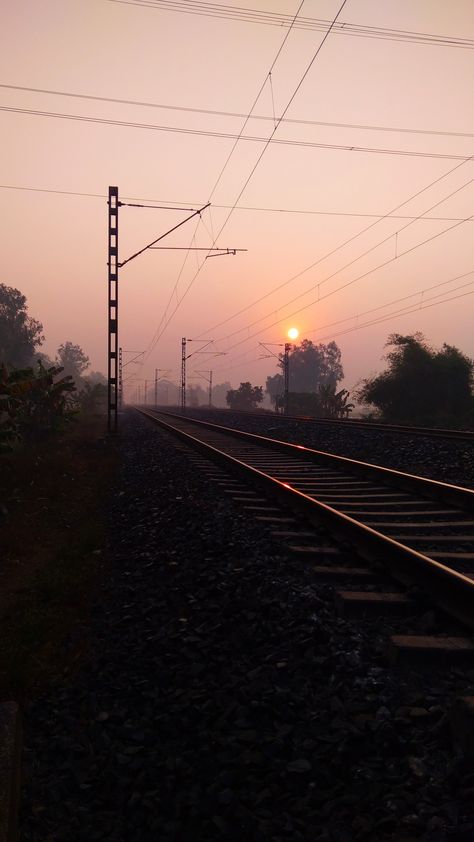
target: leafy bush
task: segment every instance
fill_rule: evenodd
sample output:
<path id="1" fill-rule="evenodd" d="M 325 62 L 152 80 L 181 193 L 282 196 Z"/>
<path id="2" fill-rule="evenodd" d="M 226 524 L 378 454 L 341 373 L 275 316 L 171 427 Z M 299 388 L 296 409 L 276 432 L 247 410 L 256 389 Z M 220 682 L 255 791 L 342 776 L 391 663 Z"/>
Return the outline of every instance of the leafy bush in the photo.
<path id="1" fill-rule="evenodd" d="M 56 379 L 63 369 L 57 366 L 45 368 L 42 362 L 38 361 L 37 368 L 14 369 L 10 371 L 0 363 L 0 451 L 11 450 L 15 444 L 24 441 L 33 441 L 59 429 L 72 418 L 76 411 L 75 386 L 71 376 Z"/>

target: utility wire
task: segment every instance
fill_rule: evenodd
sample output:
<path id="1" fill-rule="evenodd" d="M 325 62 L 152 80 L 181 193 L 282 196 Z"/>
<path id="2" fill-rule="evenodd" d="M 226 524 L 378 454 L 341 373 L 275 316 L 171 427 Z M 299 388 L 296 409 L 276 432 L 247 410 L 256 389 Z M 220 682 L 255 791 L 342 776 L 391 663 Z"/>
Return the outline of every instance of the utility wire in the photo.
<path id="1" fill-rule="evenodd" d="M 463 223 L 457 223 L 448 228 L 401 252 L 396 256 L 392 257 L 345 283 L 336 289 L 317 299 L 281 318 L 241 340 L 235 343 L 227 349 L 227 352 L 271 328 L 276 326 L 289 319 L 293 318 L 300 313 L 331 296 L 350 286 L 373 273 L 426 244 L 434 240 Z M 465 220 L 474 218 L 473 214 Z M 220 342 L 224 340 L 221 338 L 215 341 Z"/>
<path id="2" fill-rule="evenodd" d="M 257 94 L 240 130 L 239 134 L 236 137 L 235 142 L 230 151 L 213 187 L 209 196 L 209 202 L 216 190 L 240 140 L 243 139 L 243 133 L 250 119 L 252 113 L 259 99 L 268 79 L 271 79 L 271 74 L 288 39 L 297 17 L 305 1 L 301 0 L 300 4 L 293 18 L 290 26 L 279 48 L 268 73 L 259 89 Z"/>
<path id="3" fill-rule="evenodd" d="M 324 325 L 319 326 L 317 329 L 305 331 L 305 335 L 308 334 L 318 333 L 323 330 L 339 325 L 356 318 L 374 313 L 393 305 L 421 296 L 428 292 L 438 289 L 443 286 L 450 284 L 474 274 L 474 269 L 445 281 L 418 290 L 405 296 L 395 299 L 373 308 L 352 315 Z M 458 287 L 439 293 L 439 296 L 446 295 L 470 285 L 474 283 L 473 279 L 466 284 L 463 284 Z"/>
<path id="4" fill-rule="evenodd" d="M 243 135 L 242 131 L 238 134 L 159 125 L 157 124 L 142 123 L 58 112 L 53 112 L 9 106 L 0 106 L 0 111 L 11 113 L 77 122 L 85 122 L 91 124 L 130 128 L 221 139 L 234 139 L 236 143 L 240 141 L 264 143 L 264 152 L 270 143 L 277 145 L 304 148 L 326 149 L 334 151 L 341 151 L 373 154 L 392 155 L 407 157 L 427 158 L 453 160 L 468 160 L 470 156 L 448 153 L 370 147 L 347 144 L 339 144 L 274 138 L 273 136 L 283 118 L 277 118 L 275 129 L 269 138 L 257 136 Z M 211 192 L 212 196 L 234 149 L 235 144 Z"/>
<path id="5" fill-rule="evenodd" d="M 420 221 L 460 221 L 461 217 L 447 217 L 443 216 L 421 217 L 414 215 L 397 215 L 393 214 L 329 211 L 293 208 L 277 208 L 239 205 L 235 210 L 241 211 L 284 214 L 307 215 L 336 216 L 362 218 L 387 219 L 414 219 Z M 90 193 L 15 185 L 0 185 L 0 189 L 7 189 L 83 197 L 98 198 L 102 199 L 107 198 L 107 194 Z M 177 203 L 171 207 L 167 205 L 141 205 L 145 207 L 150 207 L 167 210 L 192 211 L 194 208 L 180 207 L 176 205 L 186 203 Z M 211 206 L 215 209 L 230 209 L 233 205 L 225 204 L 214 204 Z M 212 241 L 215 237 L 205 224 L 204 219 L 201 220 L 206 228 Z M 139 199 L 144 202 L 159 201 L 151 199 Z M 124 197 L 124 199 L 137 199 L 137 197 Z M 202 201 L 193 204 L 202 205 Z M 125 201 L 120 204 L 129 205 Z"/>
<path id="6" fill-rule="evenodd" d="M 383 304 L 365 311 L 356 313 L 346 317 L 324 325 L 320 325 L 317 329 L 305 331 L 305 335 L 319 333 L 324 330 L 382 310 L 399 303 L 421 296 L 424 301 L 429 301 L 449 295 L 473 284 L 474 279 L 453 289 L 446 290 L 428 299 L 423 299 L 424 295 L 456 281 L 464 279 L 470 275 L 474 274 L 474 270 L 470 270 L 461 274 L 449 279 L 427 287 L 419 289 L 414 292 L 402 297 L 386 302 Z M 236 359 L 247 356 L 250 351 L 246 351 L 237 355 Z M 420 303 L 414 309 L 421 309 Z M 449 301 L 455 299 L 449 298 Z"/>
<path id="7" fill-rule="evenodd" d="M 220 110 L 196 108 L 148 102 L 62 91 L 0 83 L 0 88 L 19 91 L 36 93 L 102 102 L 128 105 L 204 115 L 251 120 L 269 121 L 275 123 L 277 117 L 250 113 L 246 115 L 239 112 L 229 112 Z M 474 137 L 474 133 L 404 127 L 394 127 L 364 124 L 322 121 L 286 117 L 281 120 L 282 123 L 311 126 L 363 130 L 384 132 L 470 138 Z"/>
<path id="8" fill-rule="evenodd" d="M 181 3 L 164 0 L 145 0 L 109 0 L 113 2 L 161 10 L 180 12 L 218 19 L 227 19 L 256 24 L 273 25 L 281 28 L 289 25 L 291 19 L 289 15 L 231 6 L 224 6 L 220 4 L 202 3 L 197 3 L 192 0 L 185 0 Z M 415 31 L 359 25 L 341 21 L 334 25 L 334 34 L 370 38 L 378 38 L 391 41 L 402 41 L 417 44 L 472 49 L 474 45 L 473 39 L 445 36 Z M 325 31 L 331 22 L 327 20 L 307 17 L 301 17 L 296 25 L 298 29 Z"/>
<path id="9" fill-rule="evenodd" d="M 268 147 L 272 138 L 277 130 L 281 121 L 289 109 L 328 37 L 334 24 L 345 5 L 348 0 L 343 1 L 319 45 L 318 46 L 295 89 L 290 97 L 284 110 L 250 172 L 234 203 L 211 245 L 214 246 L 227 224 L 233 212 L 251 179 Z M 181 300 L 187 295 L 194 283 L 200 271 L 199 268 L 191 280 Z M 163 332 L 163 331 L 159 334 L 157 342 Z M 154 345 L 149 352 L 150 354 L 153 349 Z M 163 330 L 167 327 L 168 321 Z"/>
<path id="10" fill-rule="evenodd" d="M 474 280 L 456 288 L 423 300 L 419 303 L 394 311 L 381 317 L 365 323 L 359 323 L 349 328 L 322 336 L 318 336 L 315 341 L 319 342 L 352 332 L 360 329 L 387 321 L 398 315 L 405 315 L 447 303 L 469 295 L 474 294 L 474 290 L 454 296 L 449 294 L 473 285 Z M 442 283 L 392 301 L 361 313 L 356 313 L 349 317 L 320 327 L 311 331 L 306 331 L 306 334 L 318 333 L 327 328 L 374 313 L 394 304 L 422 295 L 426 292 L 448 283 L 452 283 L 456 278 Z M 230 366 L 224 365 L 215 367 L 215 371 L 223 371 L 253 362 L 253 360 L 243 360 L 236 365 Z M 234 358 L 235 361 L 249 354 L 251 349 Z M 436 302 L 442 295 L 449 295 L 449 297 Z M 473 273 L 472 271 L 459 276 L 458 279 Z M 427 302 L 435 302 L 429 306 Z"/>
<path id="11" fill-rule="evenodd" d="M 390 234 L 330 274 L 320 281 L 312 284 L 310 288 L 299 294 L 282 305 L 277 309 L 281 310 L 299 300 L 309 294 L 313 293 L 315 286 L 320 287 L 340 273 L 381 246 L 393 239 L 394 233 Z M 421 214 L 428 213 L 432 210 L 448 200 L 474 182 L 474 177 L 437 202 Z M 232 333 L 220 338 L 220 341 L 224 341 L 252 327 L 268 318 L 274 311 L 273 309 L 271 312 L 257 319 L 249 325 L 234 331 Z M 435 237 L 439 236 L 451 230 L 466 221 L 463 218 L 461 221 L 449 226 L 436 234 Z M 407 223 L 396 232 L 397 236 L 416 222 L 417 218 Z M 330 293 L 327 295 L 331 295 L 345 288 L 345 285 Z M 395 258 L 402 256 L 405 252 L 399 254 L 395 253 Z M 430 241 L 431 238 L 426 239 L 420 245 Z"/>
<path id="12" fill-rule="evenodd" d="M 322 256 L 300 271 L 241 309 L 215 325 L 208 329 L 213 332 L 235 318 L 241 315 L 261 302 L 282 289 L 295 280 L 321 263 L 358 238 L 372 229 L 378 224 L 421 195 L 452 174 L 468 161 L 458 164 L 432 181 L 427 185 L 414 193 L 407 199 L 390 209 L 387 213 L 359 231 Z M 424 215 L 419 215 L 413 219 L 421 218 Z M 474 157 L 473 155 L 467 160 L 472 161 Z"/>
<path id="13" fill-rule="evenodd" d="M 189 251 L 184 260 L 173 291 L 167 306 L 152 340 L 148 347 L 145 359 L 146 361 L 166 329 L 170 321 L 177 311 L 183 299 L 188 293 L 200 272 L 204 264 L 200 265 L 187 287 L 181 299 L 177 303 L 169 319 L 166 318 L 167 309 L 173 296 L 173 292 L 177 290 L 177 286 L 189 254 Z M 223 166 L 220 171 L 209 196 L 209 203 L 231 159 L 239 140 L 240 139 L 255 106 L 266 83 L 266 77 L 256 96 L 249 112 L 243 124 L 240 132 Z M 291 24 L 282 42 L 272 63 L 270 70 L 270 74 L 276 63 L 290 34 L 292 28 Z M 223 225 L 218 235 L 212 238 L 211 249 L 215 246 L 219 236 L 222 232 L 224 227 Z M 293 18 L 292 24 L 293 24 L 305 0 L 302 0 Z M 164 320 L 164 325 L 162 331 L 160 329 Z"/>

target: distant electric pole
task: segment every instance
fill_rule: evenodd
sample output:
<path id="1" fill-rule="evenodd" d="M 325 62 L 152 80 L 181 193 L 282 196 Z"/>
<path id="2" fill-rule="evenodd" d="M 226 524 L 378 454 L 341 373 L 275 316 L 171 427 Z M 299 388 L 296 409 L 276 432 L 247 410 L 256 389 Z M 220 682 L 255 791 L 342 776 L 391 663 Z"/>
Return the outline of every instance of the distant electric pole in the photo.
<path id="1" fill-rule="evenodd" d="M 271 345 L 280 347 L 284 347 L 283 362 L 284 388 L 284 401 L 283 408 L 284 414 L 289 414 L 289 378 L 290 358 L 289 356 L 291 348 L 291 343 L 268 343 L 259 342 L 259 345 L 263 346 L 270 354 L 272 356 L 276 357 L 281 364 L 281 355 L 276 354 L 267 346 Z"/>
<path id="2" fill-rule="evenodd" d="M 181 408 L 184 412 L 186 408 L 186 360 L 194 354 L 209 354 L 213 356 L 221 356 L 226 354 L 226 352 L 210 351 L 206 351 L 203 349 L 215 340 L 199 339 L 187 339 L 183 336 L 181 343 L 182 352 L 181 353 Z M 186 342 L 200 342 L 204 343 L 202 348 L 188 355 L 186 353 Z M 209 400 L 211 403 L 212 393 L 212 371 L 210 371 L 210 383 Z M 196 372 L 198 373 L 202 375 L 202 372 Z"/>
<path id="3" fill-rule="evenodd" d="M 210 408 L 212 405 L 212 390 L 213 370 L 206 371 L 199 370 L 195 370 L 195 373 L 199 375 L 208 382 L 209 388 L 208 394 L 209 398 L 208 404 Z"/>
<path id="4" fill-rule="evenodd" d="M 181 410 L 184 412 L 186 408 L 186 344 L 187 340 L 183 336 L 181 344 L 182 348 L 181 361 Z"/>
<path id="5" fill-rule="evenodd" d="M 285 343 L 284 348 L 284 411 L 287 416 L 289 413 L 289 354 L 291 346 L 290 343 Z"/>
<path id="6" fill-rule="evenodd" d="M 119 351 L 119 369 L 118 392 L 118 401 L 119 409 L 122 410 L 123 400 L 123 378 L 122 355 L 122 349 L 120 346 Z"/>

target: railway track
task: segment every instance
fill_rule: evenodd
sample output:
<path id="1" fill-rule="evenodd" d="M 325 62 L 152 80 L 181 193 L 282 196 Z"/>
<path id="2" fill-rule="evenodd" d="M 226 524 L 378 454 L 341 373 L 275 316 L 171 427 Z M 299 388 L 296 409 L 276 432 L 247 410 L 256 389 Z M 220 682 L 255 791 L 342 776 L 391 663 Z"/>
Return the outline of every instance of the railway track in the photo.
<path id="1" fill-rule="evenodd" d="M 317 417 L 290 415 L 282 415 L 272 412 L 253 412 L 212 407 L 212 413 L 217 415 L 221 414 L 223 418 L 231 413 L 242 417 L 274 422 L 282 427 L 286 424 L 293 422 L 317 426 L 329 426 L 350 429 L 359 429 L 371 432 L 390 433 L 425 438 L 437 438 L 462 441 L 474 444 L 474 431 L 470 430 L 422 427 L 392 424 L 353 418 L 343 419 L 333 419 Z M 192 412 L 199 415 L 201 408 L 193 408 Z M 209 412 L 203 408 L 202 412 Z"/>
<path id="2" fill-rule="evenodd" d="M 474 491 L 343 457 L 177 415 L 140 410 L 144 415 L 180 437 L 211 459 L 258 488 L 270 498 L 276 498 L 296 515 L 318 528 L 324 523 L 332 533 L 356 550 L 359 556 L 373 563 L 406 586 L 415 586 L 428 593 L 435 603 L 470 629 L 474 628 Z M 323 546 L 308 546 L 299 548 L 314 558 L 328 555 Z M 262 516 L 276 523 L 283 520 L 265 506 L 255 506 Z M 291 530 L 286 532 L 287 539 L 292 538 Z"/>

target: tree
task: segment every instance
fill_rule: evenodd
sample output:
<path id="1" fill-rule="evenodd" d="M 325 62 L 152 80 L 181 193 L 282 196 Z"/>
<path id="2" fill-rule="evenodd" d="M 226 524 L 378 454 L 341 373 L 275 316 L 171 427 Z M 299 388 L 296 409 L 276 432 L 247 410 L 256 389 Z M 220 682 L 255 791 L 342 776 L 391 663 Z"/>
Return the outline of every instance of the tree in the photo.
<path id="1" fill-rule="evenodd" d="M 82 381 L 82 375 L 89 366 L 89 359 L 85 354 L 80 346 L 68 341 L 59 346 L 57 353 L 56 360 L 57 364 L 64 369 L 64 374 L 73 378 L 77 386 L 81 385 Z"/>
<path id="2" fill-rule="evenodd" d="M 231 390 L 231 383 L 227 381 L 223 383 L 214 385 L 212 392 L 212 405 L 216 407 L 220 407 L 225 408 L 227 404 L 226 401 L 226 397 L 229 390 Z"/>
<path id="3" fill-rule="evenodd" d="M 20 368 L 27 366 L 31 363 L 35 351 L 44 341 L 42 323 L 28 316 L 27 311 L 26 297 L 18 290 L 0 283 L 0 361 L 11 367 Z"/>
<path id="4" fill-rule="evenodd" d="M 318 395 L 321 406 L 321 413 L 324 418 L 347 418 L 354 407 L 354 403 L 349 403 L 350 394 L 348 390 L 342 389 L 336 392 L 336 386 L 330 383 L 319 386 Z"/>
<path id="5" fill-rule="evenodd" d="M 277 374 L 267 377 L 266 382 L 265 390 L 269 395 L 271 403 L 278 409 L 279 405 L 282 404 L 284 395 L 284 379 L 283 374 Z"/>
<path id="6" fill-rule="evenodd" d="M 391 334 L 385 345 L 392 348 L 385 356 L 389 367 L 378 375 L 363 380 L 355 396 L 362 403 L 374 405 L 378 410 L 382 419 L 395 423 L 454 425 L 461 425 L 473 410 L 472 384 L 474 362 L 453 346 L 444 344 L 441 350 L 431 349 L 421 332 L 410 335 Z"/>
<path id="7" fill-rule="evenodd" d="M 263 401 L 263 388 L 260 386 L 253 386 L 248 381 L 240 384 L 238 390 L 228 390 L 226 400 L 231 410 L 253 410 L 258 408 L 258 404 Z"/>
<path id="8" fill-rule="evenodd" d="M 303 340 L 299 346 L 295 346 L 289 353 L 289 369 L 290 393 L 317 393 L 322 386 L 329 386 L 335 388 L 344 375 L 341 360 L 341 352 L 334 340 L 328 344 L 320 343 L 316 345 L 311 340 Z M 282 373 L 267 378 L 266 389 L 272 403 L 276 405 L 284 390 L 284 378 Z M 284 355 L 280 353 L 278 366 L 284 373 Z"/>
<path id="9" fill-rule="evenodd" d="M 341 352 L 334 340 L 328 344 L 320 343 L 316 345 L 309 340 L 303 340 L 299 346 L 295 346 L 289 355 L 290 387 L 290 392 L 317 392 L 320 386 L 330 385 L 335 387 L 344 375 L 341 363 Z M 280 369 L 284 369 L 283 355 L 280 355 Z"/>

